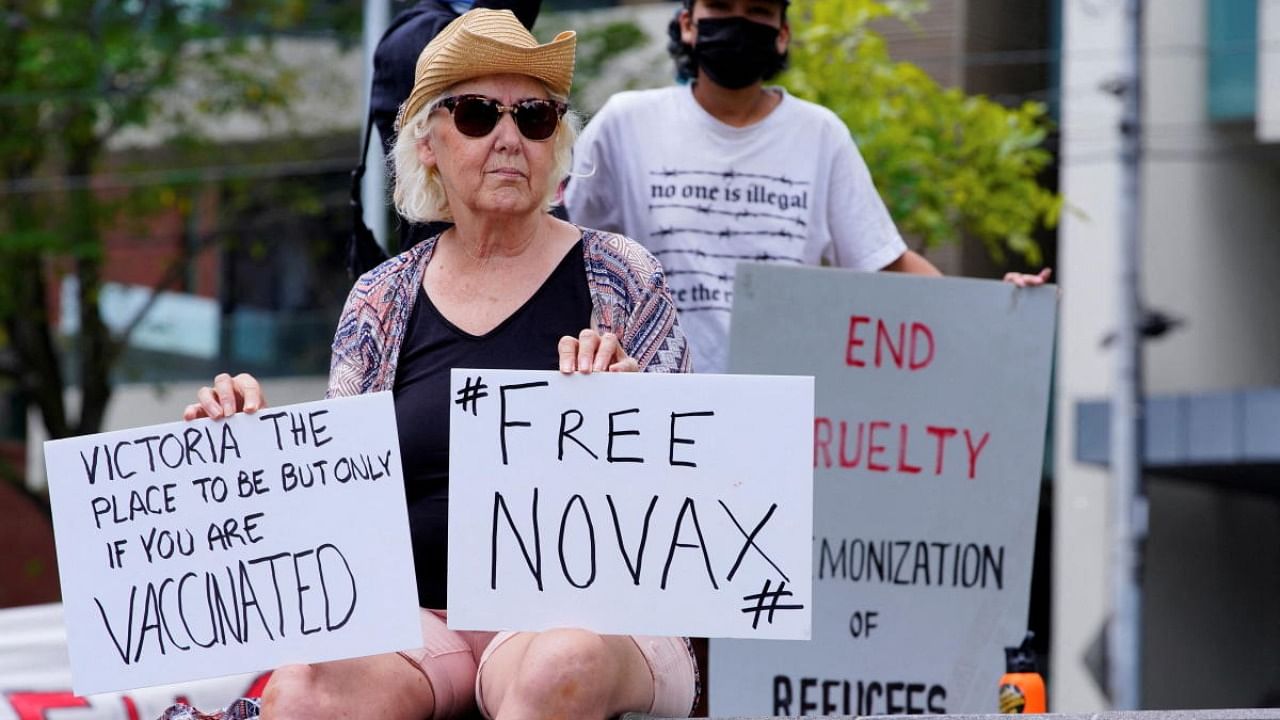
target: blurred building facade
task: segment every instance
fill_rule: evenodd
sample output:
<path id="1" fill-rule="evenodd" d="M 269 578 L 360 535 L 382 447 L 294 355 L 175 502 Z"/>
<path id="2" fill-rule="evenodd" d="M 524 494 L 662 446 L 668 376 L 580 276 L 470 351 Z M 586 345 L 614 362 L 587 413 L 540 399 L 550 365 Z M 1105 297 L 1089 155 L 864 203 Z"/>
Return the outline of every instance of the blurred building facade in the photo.
<path id="1" fill-rule="evenodd" d="M 157 287 L 163 289 L 135 331 L 113 375 L 116 381 L 103 430 L 175 420 L 198 387 L 221 371 L 250 372 L 265 378 L 311 378 L 297 395 L 289 389 L 296 383 L 271 383 L 294 401 L 322 397 L 333 329 L 351 283 L 345 268 L 345 242 L 350 233 L 348 189 L 359 146 L 359 129 L 363 116 L 361 52 L 330 37 L 299 35 L 276 40 L 272 53 L 296 71 L 299 92 L 286 117 L 267 120 L 245 114 L 225 118 L 203 131 L 217 151 L 164 174 L 137 171 L 138 165 L 172 168 L 175 162 L 167 128 L 133 129 L 115 140 L 99 183 L 107 196 L 146 182 L 165 182 L 170 199 L 156 211 L 104 233 L 104 286 L 100 302 L 105 323 L 116 330 L 127 325 Z M 73 278 L 52 286 L 49 303 L 61 337 L 69 342 L 78 331 Z M 42 421 L 33 408 L 25 419 L 28 452 L 24 462 L 29 484 L 38 487 L 45 481 L 39 444 L 45 439 Z M 181 94 L 161 102 L 191 102 Z"/>
<path id="2" fill-rule="evenodd" d="M 1146 305 L 1182 322 L 1174 329 L 1145 343 L 1147 493 L 1150 500 L 1142 616 L 1142 703 L 1147 708 L 1274 707 L 1280 695 L 1280 524 L 1280 377 L 1280 335 L 1274 332 L 1280 285 L 1271 280 L 1280 269 L 1280 149 L 1276 115 L 1280 94 L 1280 4 L 1274 0 L 1162 0 L 1145 3 L 1141 282 Z M 1111 488 L 1107 470 L 1107 396 L 1114 384 L 1114 356 L 1101 343 L 1115 329 L 1120 239 L 1119 100 L 1105 89 L 1123 73 L 1124 2 L 1063 0 L 1061 188 L 1069 205 L 1058 234 L 1063 285 L 1057 374 L 1053 634 L 1050 710 L 1072 712 L 1108 707 L 1088 657 L 1097 648 L 1108 613 Z"/>

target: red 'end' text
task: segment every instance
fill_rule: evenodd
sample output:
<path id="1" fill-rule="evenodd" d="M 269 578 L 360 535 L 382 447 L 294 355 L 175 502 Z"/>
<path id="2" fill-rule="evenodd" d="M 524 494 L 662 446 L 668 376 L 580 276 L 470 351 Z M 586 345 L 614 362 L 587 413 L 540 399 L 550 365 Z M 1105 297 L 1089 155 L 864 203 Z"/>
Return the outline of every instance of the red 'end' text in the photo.
<path id="1" fill-rule="evenodd" d="M 913 371 L 923 370 L 932 362 L 935 354 L 935 344 L 932 331 L 926 324 L 914 321 L 893 323 L 867 316 L 852 315 L 850 319 L 845 361 L 848 367 L 891 367 Z"/>

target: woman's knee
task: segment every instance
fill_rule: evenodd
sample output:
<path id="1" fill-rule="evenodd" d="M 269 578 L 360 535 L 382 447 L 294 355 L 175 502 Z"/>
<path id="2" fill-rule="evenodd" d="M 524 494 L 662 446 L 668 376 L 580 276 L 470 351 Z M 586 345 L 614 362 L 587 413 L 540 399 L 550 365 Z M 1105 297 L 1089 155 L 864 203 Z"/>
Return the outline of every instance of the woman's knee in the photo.
<path id="1" fill-rule="evenodd" d="M 324 671 L 316 665 L 301 664 L 284 666 L 274 670 L 263 692 L 262 703 L 262 715 L 273 720 L 288 720 L 334 716 L 333 696 L 323 680 Z"/>
<path id="2" fill-rule="evenodd" d="M 514 681 L 508 689 L 509 696 L 513 693 L 525 703 L 542 706 L 571 707 L 599 707 L 607 704 L 617 683 L 620 665 L 605 637 L 589 631 L 565 629 L 548 631 L 538 634 L 530 643 L 521 661 Z"/>
<path id="3" fill-rule="evenodd" d="M 285 666 L 274 671 L 263 693 L 263 717 L 273 720 L 322 720 L 366 715 L 384 720 L 420 720 L 431 715 L 434 709 L 434 697 L 429 682 L 420 670 L 395 653 L 315 664 Z"/>

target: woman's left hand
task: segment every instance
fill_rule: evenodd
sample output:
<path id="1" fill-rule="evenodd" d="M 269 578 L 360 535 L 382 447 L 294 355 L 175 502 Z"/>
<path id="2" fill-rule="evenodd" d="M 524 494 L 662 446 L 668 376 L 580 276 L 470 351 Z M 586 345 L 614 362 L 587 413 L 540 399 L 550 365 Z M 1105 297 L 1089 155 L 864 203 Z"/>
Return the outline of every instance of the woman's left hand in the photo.
<path id="1" fill-rule="evenodd" d="M 1045 268 L 1037 274 L 1027 274 L 1015 272 L 1010 272 L 1005 274 L 1002 281 L 1011 283 L 1019 287 L 1026 287 L 1039 286 L 1045 284 L 1049 279 L 1052 273 L 1052 268 Z"/>
<path id="2" fill-rule="evenodd" d="M 627 356 L 617 336 L 611 333 L 600 334 L 591 329 L 583 329 L 577 337 L 563 336 L 558 343 L 559 363 L 559 371 L 568 375 L 576 371 L 585 374 L 593 372 L 639 372 L 639 365 L 635 358 Z"/>

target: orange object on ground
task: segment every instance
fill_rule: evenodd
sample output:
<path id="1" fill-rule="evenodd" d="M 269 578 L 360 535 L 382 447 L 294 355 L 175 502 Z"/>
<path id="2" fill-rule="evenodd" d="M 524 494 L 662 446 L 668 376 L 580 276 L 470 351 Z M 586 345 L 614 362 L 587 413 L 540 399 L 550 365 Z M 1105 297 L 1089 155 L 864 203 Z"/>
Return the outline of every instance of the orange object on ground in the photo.
<path id="1" fill-rule="evenodd" d="M 1028 632 L 1021 645 L 1016 647 L 1006 647 L 1006 673 L 1000 678 L 999 693 L 999 712 L 1009 714 L 1031 714 L 1047 712 L 1046 695 L 1044 681 L 1038 671 L 1035 652 L 1030 646 L 1035 634 Z"/>

